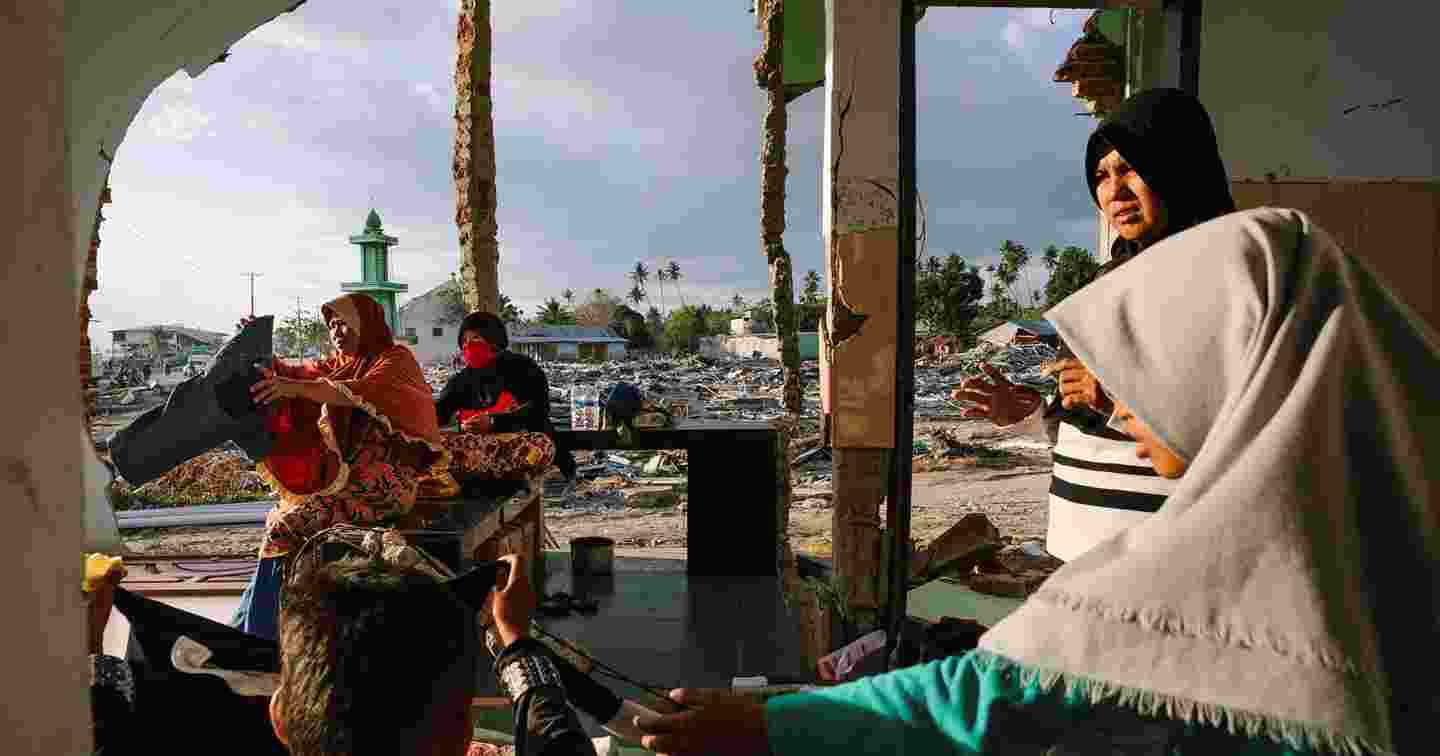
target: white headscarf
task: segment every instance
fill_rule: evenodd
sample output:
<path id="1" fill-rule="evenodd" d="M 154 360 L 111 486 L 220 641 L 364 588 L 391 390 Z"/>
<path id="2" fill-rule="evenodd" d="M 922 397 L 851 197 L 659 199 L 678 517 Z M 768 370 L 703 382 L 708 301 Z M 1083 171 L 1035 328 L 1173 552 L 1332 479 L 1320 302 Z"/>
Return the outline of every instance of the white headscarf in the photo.
<path id="1" fill-rule="evenodd" d="M 1169 238 L 1051 310 L 1046 316 L 1110 394 L 1125 404 L 1191 466 L 1159 513 L 1061 567 L 1027 602 L 982 638 L 981 649 L 1049 686 L 1059 682 L 1146 713 L 1229 727 L 1230 731 L 1343 752 L 1420 753 L 1436 720 L 1440 541 L 1440 473 L 1440 422 L 1440 337 L 1301 212 L 1266 208 L 1224 216 Z"/>

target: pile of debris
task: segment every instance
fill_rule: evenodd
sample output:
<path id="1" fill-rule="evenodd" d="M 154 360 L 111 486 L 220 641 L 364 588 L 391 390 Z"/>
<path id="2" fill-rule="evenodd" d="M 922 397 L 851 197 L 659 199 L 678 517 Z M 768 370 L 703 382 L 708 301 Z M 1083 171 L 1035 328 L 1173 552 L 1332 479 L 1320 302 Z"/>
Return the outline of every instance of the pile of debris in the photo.
<path id="1" fill-rule="evenodd" d="M 684 450 L 647 452 L 591 452 L 589 459 L 577 459 L 577 479 L 573 488 L 557 491 L 547 490 L 547 503 L 561 508 L 591 512 L 607 511 L 625 508 L 652 509 L 683 507 L 687 485 L 688 458 Z"/>
<path id="2" fill-rule="evenodd" d="M 936 579 L 946 579 L 967 585 L 976 592 L 1022 599 L 1034 591 L 1062 562 L 1044 551 L 1043 543 L 1032 541 L 1006 547 L 998 529 L 984 514 L 972 513 L 964 516 L 953 526 L 923 549 L 917 549 L 912 558 L 909 575 L 913 584 Z"/>
<path id="3" fill-rule="evenodd" d="M 117 479 L 115 486 L 117 509 L 141 509 L 250 501 L 269 499 L 273 494 L 255 469 L 255 464 L 239 449 L 227 444 L 227 448 L 218 449 L 193 458 L 158 478 L 138 487 L 133 487 L 122 479 Z"/>
<path id="4" fill-rule="evenodd" d="M 925 548 L 916 550 L 912 558 L 909 575 L 911 588 L 943 581 L 960 590 L 1021 600 L 1033 593 L 1062 563 L 1044 551 L 1043 543 L 1032 541 L 1006 546 L 994 524 L 984 514 L 968 514 Z M 904 666 L 964 653 L 976 647 L 987 626 L 978 616 L 945 616 L 923 620 L 912 616 L 902 628 L 897 649 L 890 660 Z M 887 671 L 886 630 L 876 630 L 819 659 L 817 674 L 828 682 L 846 682 Z"/>
<path id="5" fill-rule="evenodd" d="M 598 363 L 542 362 L 551 387 L 551 414 L 558 427 L 569 427 L 571 390 L 577 386 L 602 388 L 620 382 L 636 385 L 650 398 L 662 400 L 677 395 L 699 400 L 690 416 L 698 418 L 742 420 L 770 420 L 782 416 L 783 369 L 773 360 L 733 358 L 717 360 L 692 355 L 676 357 L 642 357 Z M 917 359 L 915 374 L 917 417 L 955 416 L 964 406 L 950 399 L 951 393 L 964 379 L 983 375 L 980 362 L 988 362 L 1013 382 L 1047 393 L 1055 391 L 1055 380 L 1040 373 L 1042 366 L 1056 359 L 1056 350 L 1044 344 L 1018 344 L 1005 347 L 984 343 L 963 354 Z M 820 416 L 819 363 L 807 360 L 799 366 L 805 394 L 802 417 L 814 420 Z M 448 364 L 429 365 L 424 372 L 433 390 L 438 392 L 455 372 Z"/>

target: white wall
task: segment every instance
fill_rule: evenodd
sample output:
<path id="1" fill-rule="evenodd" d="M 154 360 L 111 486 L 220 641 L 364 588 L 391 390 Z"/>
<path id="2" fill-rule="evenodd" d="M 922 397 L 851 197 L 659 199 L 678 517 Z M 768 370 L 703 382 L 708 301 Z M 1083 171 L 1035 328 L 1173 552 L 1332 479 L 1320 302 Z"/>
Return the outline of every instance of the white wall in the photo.
<path id="1" fill-rule="evenodd" d="M 438 323 L 445 306 L 438 298 L 428 294 L 410 299 L 398 309 L 399 330 L 396 336 L 410 347 L 421 364 L 448 361 L 456 351 L 456 334 L 459 324 L 455 322 Z M 417 343 L 412 344 L 405 338 L 412 327 L 416 331 Z M 436 328 L 443 329 L 440 336 L 433 335 Z"/>
<path id="2" fill-rule="evenodd" d="M 1279 177 L 1435 177 L 1440 174 L 1440 155 L 1435 134 L 1440 133 L 1440 100 L 1437 96 L 1434 31 L 1440 24 L 1440 3 L 1405 0 L 1373 0 L 1364 3 L 1341 0 L 1276 0 L 1264 4 L 1245 0 L 1206 0 L 1203 7 L 1200 65 L 1201 98 L 1215 117 L 1221 150 L 1232 180 L 1264 178 L 1269 172 Z M 1395 98 L 1405 101 L 1378 111 L 1367 106 Z"/>

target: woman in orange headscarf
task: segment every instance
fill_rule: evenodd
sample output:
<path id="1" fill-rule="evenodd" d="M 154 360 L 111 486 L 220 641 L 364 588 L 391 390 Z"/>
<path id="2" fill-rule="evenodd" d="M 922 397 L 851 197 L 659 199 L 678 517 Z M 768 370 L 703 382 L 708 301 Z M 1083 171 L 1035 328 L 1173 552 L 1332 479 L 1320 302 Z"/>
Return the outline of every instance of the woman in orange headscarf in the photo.
<path id="1" fill-rule="evenodd" d="M 421 475 L 446 457 L 436 418 L 431 390 L 409 348 L 395 343 L 380 304 L 364 294 L 349 294 L 327 303 L 320 308 L 336 352 L 330 357 L 293 366 L 276 359 L 251 390 L 256 403 L 271 404 L 270 424 L 275 437 L 274 451 L 259 463 L 259 472 L 278 494 L 280 501 L 267 515 L 261 562 L 232 624 L 252 634 L 275 638 L 281 572 L 287 556 L 318 532 L 338 523 L 375 524 L 399 519 L 413 508 Z"/>

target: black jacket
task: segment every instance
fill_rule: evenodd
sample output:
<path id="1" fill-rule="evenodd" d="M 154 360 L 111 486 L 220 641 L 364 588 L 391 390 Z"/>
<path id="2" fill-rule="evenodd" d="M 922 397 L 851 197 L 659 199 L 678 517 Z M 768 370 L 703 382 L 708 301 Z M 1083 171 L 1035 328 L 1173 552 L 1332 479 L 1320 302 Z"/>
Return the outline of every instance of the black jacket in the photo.
<path id="1" fill-rule="evenodd" d="M 460 409 L 483 410 L 494 406 L 502 391 L 508 391 L 523 408 L 516 412 L 494 415 L 494 433 L 533 432 L 554 434 L 549 416 L 550 402 L 548 381 L 542 368 L 529 357 L 505 350 L 497 356 L 495 365 L 485 370 L 465 368 L 451 378 L 436 400 L 437 419 L 442 427 L 449 425 Z"/>

